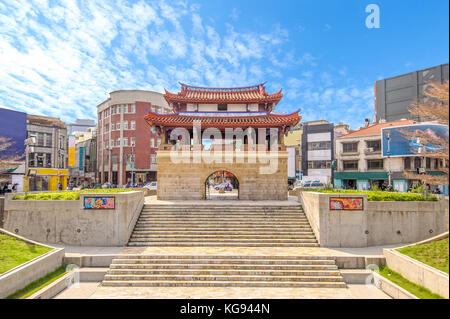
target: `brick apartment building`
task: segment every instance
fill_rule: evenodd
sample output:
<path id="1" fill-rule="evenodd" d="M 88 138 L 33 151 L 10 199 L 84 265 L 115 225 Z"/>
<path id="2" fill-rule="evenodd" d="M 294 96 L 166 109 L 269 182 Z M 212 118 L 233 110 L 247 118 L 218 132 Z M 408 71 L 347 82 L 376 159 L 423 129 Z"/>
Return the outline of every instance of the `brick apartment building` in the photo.
<path id="1" fill-rule="evenodd" d="M 169 107 L 162 93 L 140 90 L 120 90 L 109 93 L 110 97 L 97 106 L 98 124 L 98 139 L 97 144 L 98 158 L 97 162 L 98 168 L 97 179 L 102 183 L 106 182 L 120 186 L 132 181 L 133 174 L 135 183 L 143 183 L 156 180 L 156 151 L 160 143 L 160 139 L 156 134 L 151 132 L 149 125 L 145 122 L 144 118 L 148 110 L 159 113 L 169 113 Z"/>

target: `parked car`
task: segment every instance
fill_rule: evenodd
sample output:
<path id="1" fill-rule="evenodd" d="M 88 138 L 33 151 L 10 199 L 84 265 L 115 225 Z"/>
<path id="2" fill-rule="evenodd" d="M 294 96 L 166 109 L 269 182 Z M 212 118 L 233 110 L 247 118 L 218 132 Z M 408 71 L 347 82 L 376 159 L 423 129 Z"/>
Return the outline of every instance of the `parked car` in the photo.
<path id="1" fill-rule="evenodd" d="M 157 182 L 151 182 L 146 184 L 142 187 L 149 189 L 147 190 L 155 190 L 156 192 L 157 188 Z"/>
<path id="2" fill-rule="evenodd" d="M 220 183 L 222 184 L 215 185 L 214 188 L 215 190 L 224 189 L 226 191 L 232 191 L 233 189 L 233 187 L 231 183 Z"/>

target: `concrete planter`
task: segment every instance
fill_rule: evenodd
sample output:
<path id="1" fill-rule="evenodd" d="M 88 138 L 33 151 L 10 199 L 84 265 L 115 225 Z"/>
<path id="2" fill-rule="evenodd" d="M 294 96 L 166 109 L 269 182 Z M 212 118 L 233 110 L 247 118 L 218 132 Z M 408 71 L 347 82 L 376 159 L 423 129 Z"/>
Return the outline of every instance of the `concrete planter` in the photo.
<path id="1" fill-rule="evenodd" d="M 386 259 L 387 266 L 393 270 L 399 273 L 404 277 L 412 282 L 429 289 L 429 290 L 446 298 L 449 298 L 449 276 L 448 274 L 401 253 L 393 249 L 383 249 L 383 254 Z"/>
<path id="2" fill-rule="evenodd" d="M 4 228 L 12 232 L 40 242 L 80 246 L 121 246 L 126 245 L 133 230 L 135 224 L 144 204 L 144 192 L 137 191 L 122 193 L 82 193 L 79 200 L 12 200 L 12 195 L 6 195 L 4 218 Z M 115 197 L 115 209 L 84 209 L 84 198 L 89 196 L 102 197 Z"/>
<path id="3" fill-rule="evenodd" d="M 441 200 L 433 202 L 393 202 L 389 201 L 369 202 L 365 194 L 347 194 L 339 193 L 333 194 L 313 192 L 301 192 L 299 198 L 317 239 L 322 247 L 362 247 L 408 243 L 415 242 L 430 238 L 434 234 L 448 231 L 449 215 L 448 200 Z M 363 198 L 362 210 L 330 210 L 330 197 L 337 198 Z"/>
<path id="4" fill-rule="evenodd" d="M 48 247 L 54 249 L 47 253 L 37 257 L 10 270 L 0 275 L 0 299 L 4 298 L 23 288 L 32 282 L 46 275 L 62 265 L 64 254 L 64 248 L 56 248 L 38 243 L 16 235 L 2 229 L 0 229 L 0 232 L 19 238 L 29 243 Z"/>

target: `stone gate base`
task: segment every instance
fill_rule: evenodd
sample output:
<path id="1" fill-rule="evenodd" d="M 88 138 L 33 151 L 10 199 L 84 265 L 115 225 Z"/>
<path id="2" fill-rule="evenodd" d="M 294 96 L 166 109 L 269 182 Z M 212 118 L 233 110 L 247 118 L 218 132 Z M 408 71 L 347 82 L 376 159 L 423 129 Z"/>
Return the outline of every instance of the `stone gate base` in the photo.
<path id="1" fill-rule="evenodd" d="M 218 171 L 227 171 L 235 175 L 239 183 L 239 200 L 287 200 L 288 196 L 287 183 L 287 151 L 266 152 L 244 151 L 222 152 L 198 151 L 167 151 L 159 150 L 157 154 L 157 175 L 158 179 L 157 196 L 158 200 L 194 200 L 205 199 L 206 191 L 205 182 L 210 175 Z"/>

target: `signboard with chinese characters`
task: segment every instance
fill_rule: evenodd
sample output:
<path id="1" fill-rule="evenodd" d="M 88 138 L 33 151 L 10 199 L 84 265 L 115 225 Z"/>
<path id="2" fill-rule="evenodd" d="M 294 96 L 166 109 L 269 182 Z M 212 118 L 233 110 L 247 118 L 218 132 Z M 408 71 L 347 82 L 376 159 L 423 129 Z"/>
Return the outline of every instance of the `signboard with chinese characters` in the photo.
<path id="1" fill-rule="evenodd" d="M 331 197 L 330 200 L 330 210 L 364 210 L 363 197 L 343 197 L 335 198 Z"/>
<path id="2" fill-rule="evenodd" d="M 95 197 L 87 196 L 85 197 L 84 198 L 84 209 L 115 209 L 115 198 L 113 197 Z"/>

